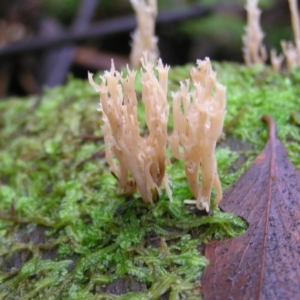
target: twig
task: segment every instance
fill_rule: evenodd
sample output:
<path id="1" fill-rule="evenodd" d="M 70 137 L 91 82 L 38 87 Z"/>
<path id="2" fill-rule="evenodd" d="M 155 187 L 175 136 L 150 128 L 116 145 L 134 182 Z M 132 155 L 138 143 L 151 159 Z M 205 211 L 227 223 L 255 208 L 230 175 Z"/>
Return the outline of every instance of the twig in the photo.
<path id="1" fill-rule="evenodd" d="M 28 218 L 18 217 L 20 216 L 8 214 L 0 211 L 0 219 L 7 221 L 14 222 L 21 224 L 28 224 L 32 223 L 45 226 L 46 227 L 52 227 L 56 224 L 55 223 L 42 218 L 37 216 L 36 217 Z"/>
<path id="2" fill-rule="evenodd" d="M 83 160 L 77 164 L 76 169 L 80 169 L 84 164 L 92 160 L 102 158 L 105 156 L 105 151 L 98 151 L 94 153 L 89 157 Z"/>
<path id="3" fill-rule="evenodd" d="M 116 33 L 125 32 L 134 29 L 136 26 L 136 19 L 134 15 L 117 18 L 106 21 L 97 22 L 87 28 L 81 32 L 76 32 L 68 31 L 57 36 L 46 38 L 34 38 L 28 41 L 20 42 L 12 44 L 0 50 L 0 57 L 6 57 L 28 52 L 36 51 L 65 44 L 68 44 L 85 40 L 92 38 L 108 36 Z M 184 9 L 176 9 L 164 11 L 159 13 L 157 19 L 157 24 L 168 23 L 174 21 L 187 19 L 206 15 L 212 12 L 212 10 L 196 5 L 192 5 Z"/>
<path id="4" fill-rule="evenodd" d="M 49 87 L 55 86 L 64 82 L 67 73 L 71 65 L 76 52 L 76 48 L 72 45 L 65 45 L 57 49 L 52 49 L 48 51 L 46 60 L 42 69 L 43 74 L 45 74 L 44 80 L 40 83 Z M 71 27 L 71 33 L 75 34 L 83 32 L 88 26 L 93 16 L 96 7 L 99 2 L 98 0 L 81 0 L 81 3 L 78 14 L 76 18 Z M 61 32 L 58 33 L 64 34 L 64 30 L 57 25 L 57 29 Z"/>
<path id="5" fill-rule="evenodd" d="M 84 141 L 88 140 L 93 141 L 99 141 L 103 140 L 103 136 L 87 135 L 81 135 L 83 136 L 79 136 L 77 137 Z"/>

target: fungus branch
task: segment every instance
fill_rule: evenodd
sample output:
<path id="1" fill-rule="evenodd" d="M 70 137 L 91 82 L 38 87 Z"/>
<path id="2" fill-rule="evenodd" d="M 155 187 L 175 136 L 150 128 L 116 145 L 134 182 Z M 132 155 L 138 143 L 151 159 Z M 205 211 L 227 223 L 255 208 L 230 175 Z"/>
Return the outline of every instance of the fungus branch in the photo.
<path id="1" fill-rule="evenodd" d="M 290 69 L 295 66 L 299 66 L 300 64 L 300 39 L 299 24 L 300 26 L 299 20 L 298 5 L 296 0 L 289 0 L 289 5 L 291 14 L 292 26 L 294 34 L 294 44 L 293 42 L 281 41 L 282 50 L 286 58 L 288 69 Z"/>
<path id="2" fill-rule="evenodd" d="M 267 58 L 267 52 L 265 47 L 263 44 L 264 33 L 263 32 L 260 25 L 260 17 L 261 11 L 257 5 L 259 0 L 247 0 L 246 11 L 247 9 L 247 25 L 245 29 L 245 34 L 242 39 L 244 46 L 243 50 L 244 54 L 244 59 L 247 66 L 251 66 L 260 63 L 264 64 Z"/>
<path id="3" fill-rule="evenodd" d="M 215 187 L 217 194 L 215 201 L 217 205 L 222 197 L 222 191 L 217 169 L 216 157 L 214 153 L 217 140 L 220 136 L 222 132 L 224 118 L 226 113 L 226 88 L 216 81 L 216 74 L 213 70 L 209 59 L 197 60 L 197 68 L 192 68 L 191 71 L 192 82 L 194 91 L 189 93 L 189 80 L 181 84 L 180 91 L 173 94 L 174 131 L 170 137 L 169 141 L 173 154 L 177 158 L 184 158 L 185 166 L 185 171 L 191 190 L 196 200 L 197 209 L 204 209 L 208 211 L 210 206 L 210 197 L 212 186 Z M 202 183 L 201 187 L 198 186 L 200 166 L 202 170 Z M 179 147 L 181 144 L 184 153 L 180 154 Z M 186 203 L 194 203 L 195 201 L 188 201 Z"/>
<path id="4" fill-rule="evenodd" d="M 134 84 L 136 73 L 128 68 L 128 75 L 125 79 L 119 72 L 115 70 L 113 63 L 110 71 L 106 71 L 101 78 L 102 82 L 99 86 L 92 80 L 92 74 L 89 74 L 89 80 L 91 84 L 100 94 L 100 104 L 98 110 L 103 111 L 103 131 L 105 143 L 106 159 L 110 167 L 111 171 L 118 178 L 119 192 L 124 193 L 133 193 L 137 189 L 146 203 L 153 203 L 153 198 L 155 198 L 160 190 L 160 186 L 168 182 L 166 178 L 165 169 L 167 134 L 167 124 L 169 109 L 167 101 L 167 91 L 168 67 L 164 66 L 160 59 L 156 66 L 148 62 L 146 54 L 141 60 L 143 69 L 142 76 L 142 82 L 143 86 L 142 95 L 142 99 L 145 105 L 146 121 L 149 132 L 147 137 L 140 136 L 139 127 L 139 122 L 137 118 L 137 99 Z M 158 72 L 158 79 L 155 75 L 154 66 Z"/>
<path id="5" fill-rule="evenodd" d="M 159 51 L 157 45 L 158 39 L 155 35 L 155 21 L 157 13 L 157 5 L 156 0 L 130 0 L 131 3 L 136 15 L 137 21 L 137 27 L 132 36 L 133 42 L 132 46 L 132 50 L 130 56 L 131 65 L 135 67 L 140 65 L 140 60 L 144 52 L 148 52 L 148 60 L 152 63 L 158 60 L 159 55 Z"/>
<path id="6" fill-rule="evenodd" d="M 289 70 L 294 67 L 300 66 L 300 31 L 299 27 L 300 25 L 299 20 L 299 16 L 297 0 L 289 0 L 289 4 L 291 15 L 292 26 L 294 34 L 294 43 L 289 41 L 281 40 L 281 46 L 284 56 L 282 54 L 278 56 L 273 48 L 271 51 L 271 62 L 272 66 L 275 71 L 280 71 L 281 69 L 284 58 L 286 59 L 286 63 Z"/>

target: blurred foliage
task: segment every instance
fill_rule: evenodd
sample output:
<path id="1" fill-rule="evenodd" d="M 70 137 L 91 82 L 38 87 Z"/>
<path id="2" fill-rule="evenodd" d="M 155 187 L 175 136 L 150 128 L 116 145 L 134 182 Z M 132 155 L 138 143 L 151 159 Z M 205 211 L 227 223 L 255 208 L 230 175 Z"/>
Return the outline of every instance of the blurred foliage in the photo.
<path id="1" fill-rule="evenodd" d="M 246 13 L 242 14 L 235 11 L 222 11 L 222 8 L 238 6 L 242 8 L 246 5 L 246 0 L 158 0 L 158 6 L 159 10 L 173 9 L 179 9 L 187 5 L 198 4 L 207 7 L 213 7 L 217 8 L 215 12 L 209 15 L 204 17 L 181 21 L 170 26 L 166 25 L 158 28 L 159 37 L 170 42 L 176 40 L 175 45 L 180 47 L 188 41 L 186 52 L 177 62 L 186 61 L 193 61 L 197 58 L 203 58 L 207 56 L 217 60 L 225 60 L 242 61 L 242 43 L 241 38 L 243 34 L 246 23 L 245 17 Z M 281 2 L 280 10 L 282 6 L 281 0 L 274 1 L 270 0 L 259 0 L 259 7 L 263 10 L 262 28 L 265 33 L 265 37 L 264 41 L 268 49 L 275 48 L 281 52 L 280 43 L 281 39 L 292 40 L 293 34 L 290 24 L 287 5 L 284 17 L 285 23 L 278 23 L 275 19 L 269 18 L 269 12 L 280 14 L 275 7 Z M 63 1 L 55 0 L 41 0 L 42 8 L 46 14 L 56 17 L 62 22 L 69 25 L 76 15 L 79 7 L 80 0 L 67 0 Z M 114 18 L 123 15 L 133 14 L 133 10 L 129 0 L 100 0 L 96 10 L 94 19 L 101 20 L 109 18 Z M 168 54 L 161 53 L 163 57 L 167 57 Z"/>
<path id="2" fill-rule="evenodd" d="M 198 58 L 204 58 L 204 56 L 214 57 L 219 56 L 219 59 L 233 60 L 238 60 L 241 55 L 242 42 L 241 37 L 243 34 L 244 21 L 241 17 L 230 14 L 215 13 L 209 16 L 198 19 L 185 21 L 180 26 L 180 32 L 185 35 L 190 37 L 193 42 L 191 53 L 191 60 L 194 60 Z M 216 53 L 219 51 L 223 53 L 220 54 Z"/>
<path id="3" fill-rule="evenodd" d="M 198 0 L 192 2 L 196 2 L 202 5 L 210 6 L 219 5 L 238 5 L 245 6 L 246 4 L 246 0 Z M 271 7 L 274 2 L 273 0 L 259 0 L 259 7 L 264 9 L 269 8 Z"/>
<path id="4" fill-rule="evenodd" d="M 57 0 L 41 0 L 41 6 L 43 10 L 46 14 L 54 17 L 58 19 L 64 23 L 69 23 L 76 15 L 81 0 L 63 0 L 65 1 Z"/>

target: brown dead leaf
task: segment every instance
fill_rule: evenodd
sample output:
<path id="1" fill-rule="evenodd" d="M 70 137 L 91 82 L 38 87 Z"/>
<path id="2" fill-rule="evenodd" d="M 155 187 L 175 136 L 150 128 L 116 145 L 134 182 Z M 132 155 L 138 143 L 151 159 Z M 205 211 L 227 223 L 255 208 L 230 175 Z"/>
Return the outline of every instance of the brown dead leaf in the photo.
<path id="1" fill-rule="evenodd" d="M 299 299 L 300 295 L 300 174 L 289 160 L 287 156 L 287 152 L 283 145 L 276 136 L 276 127 L 274 121 L 269 117 L 263 117 L 269 128 L 269 136 L 268 141 L 264 149 L 255 160 L 252 165 L 245 173 L 227 192 L 220 204 L 221 209 L 236 214 L 247 220 L 249 227 L 245 234 L 236 238 L 219 242 L 209 243 L 206 248 L 206 256 L 210 261 L 210 265 L 206 268 L 203 278 L 203 289 L 204 299 Z"/>

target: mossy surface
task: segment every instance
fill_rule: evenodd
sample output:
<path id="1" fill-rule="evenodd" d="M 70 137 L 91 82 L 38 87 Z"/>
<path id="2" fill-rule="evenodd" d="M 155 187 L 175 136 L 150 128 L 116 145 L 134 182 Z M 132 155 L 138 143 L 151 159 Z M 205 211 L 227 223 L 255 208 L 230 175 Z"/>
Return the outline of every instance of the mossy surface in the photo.
<path id="1" fill-rule="evenodd" d="M 193 207 L 183 204 L 183 199 L 192 198 L 184 174 L 182 161 L 175 161 L 167 170 L 172 186 L 174 201 L 170 202 L 164 192 L 154 206 L 145 205 L 138 196 L 117 195 L 117 185 L 115 179 L 109 172 L 103 156 L 104 145 L 101 139 L 91 140 L 86 136 L 101 137 L 101 117 L 96 110 L 98 97 L 87 82 L 70 78 L 65 86 L 48 90 L 39 98 L 17 99 L 13 98 L 0 102 L 0 299 L 198 299 L 201 292 L 200 276 L 208 262 L 203 255 L 203 245 L 214 237 L 220 239 L 242 234 L 247 225 L 238 217 L 222 212 L 215 208 L 212 215 L 206 216 L 199 213 Z M 300 167 L 300 96 L 300 70 L 295 70 L 288 74 L 276 74 L 269 69 L 258 66 L 250 69 L 243 66 L 227 64 L 214 64 L 220 82 L 227 86 L 228 100 L 225 133 L 217 148 L 218 163 L 221 181 L 225 190 L 238 178 L 263 147 L 267 136 L 266 127 L 259 119 L 264 114 L 269 114 L 276 120 L 279 136 L 288 149 L 290 158 L 296 166 Z M 170 89 L 178 88 L 178 82 L 188 77 L 189 66 L 171 69 L 170 74 Z"/>

